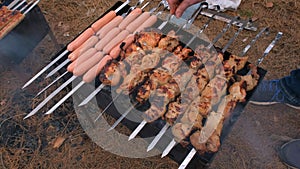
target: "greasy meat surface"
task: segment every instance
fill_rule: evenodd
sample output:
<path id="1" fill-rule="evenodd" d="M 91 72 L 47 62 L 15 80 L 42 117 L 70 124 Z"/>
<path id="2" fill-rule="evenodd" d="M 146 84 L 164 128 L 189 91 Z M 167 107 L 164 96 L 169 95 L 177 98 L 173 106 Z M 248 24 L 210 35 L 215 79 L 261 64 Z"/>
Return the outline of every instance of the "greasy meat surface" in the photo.
<path id="1" fill-rule="evenodd" d="M 196 103 L 192 103 L 185 113 L 183 115 L 181 119 L 181 121 L 182 123 L 191 125 L 193 129 L 194 128 L 201 129 L 202 125 L 203 116 L 200 114 L 199 113 L 196 105 L 198 104 Z"/>
<path id="2" fill-rule="evenodd" d="M 167 36 L 163 37 L 159 42 L 158 47 L 160 48 L 168 51 L 171 52 L 179 45 L 179 40 L 177 36 L 176 36 L 174 31 L 170 31 L 172 32 L 169 32 Z"/>
<path id="3" fill-rule="evenodd" d="M 188 103 L 186 102 L 181 102 L 181 97 L 178 97 L 178 99 L 176 101 L 172 102 L 168 105 L 168 110 L 165 115 L 164 118 L 169 124 L 173 125 L 175 122 L 177 118 L 177 117 L 185 112 L 188 106 Z"/>
<path id="4" fill-rule="evenodd" d="M 174 136 L 175 140 L 179 142 L 187 137 L 190 133 L 192 129 L 191 127 L 192 127 L 191 125 L 182 123 L 176 123 L 172 128 L 172 132 Z"/>
<path id="5" fill-rule="evenodd" d="M 137 36 L 137 40 L 136 41 L 137 45 L 141 47 L 141 48 L 145 50 L 149 50 L 153 48 L 157 47 L 158 44 L 161 38 L 161 34 L 155 31 L 151 31 L 149 32 L 141 32 L 136 35 Z"/>
<path id="6" fill-rule="evenodd" d="M 176 72 L 180 67 L 182 63 L 182 60 L 175 55 L 171 55 L 173 56 L 170 56 L 166 58 L 162 61 L 162 67 L 167 70 L 168 70 L 170 74 L 172 74 Z"/>

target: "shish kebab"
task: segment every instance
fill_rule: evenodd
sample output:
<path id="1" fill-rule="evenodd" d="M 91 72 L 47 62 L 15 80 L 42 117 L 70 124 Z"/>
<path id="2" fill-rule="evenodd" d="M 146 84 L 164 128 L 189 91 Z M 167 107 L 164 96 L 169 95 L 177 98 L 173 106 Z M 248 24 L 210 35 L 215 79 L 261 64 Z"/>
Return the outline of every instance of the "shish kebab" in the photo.
<path id="1" fill-rule="evenodd" d="M 232 23 L 238 19 L 240 18 L 237 17 L 234 19 L 228 24 L 226 26 L 222 31 L 222 32 L 218 34 L 216 38 L 207 46 L 208 49 L 212 49 L 211 48 L 222 36 L 231 26 Z M 141 130 L 147 123 L 146 119 L 145 121 L 144 119 L 140 124 L 132 133 L 129 137 L 129 140 L 133 139 Z M 226 50 L 229 46 L 240 32 L 242 29 L 243 31 L 243 29 L 246 24 L 246 22 L 238 31 L 235 35 L 237 35 L 232 37 L 228 44 L 230 44 L 225 46 L 227 47 L 226 49 L 224 48 L 222 51 L 222 53 L 224 49 L 225 49 Z"/>
<path id="2" fill-rule="evenodd" d="M 74 72 L 73 70 L 74 75 L 53 92 L 42 102 L 24 118 L 27 118 L 33 115 L 41 108 L 51 99 L 65 87 L 69 84 L 79 76 L 83 75 L 85 72 L 85 76 L 83 78 L 84 80 L 86 76 L 90 81 L 82 81 L 71 91 L 53 107 L 49 110 L 47 114 L 49 114 L 53 111 L 69 97 L 84 84 L 91 81 L 95 78 L 107 61 L 111 60 L 113 58 L 109 55 L 102 56 L 105 55 L 101 52 L 98 52 L 94 55 L 99 54 L 100 56 L 93 57 L 88 60 L 83 63 L 85 64 L 79 65 L 80 66 L 74 68 Z M 131 30 L 141 30 L 152 25 L 156 22 L 157 18 L 158 17 L 154 15 L 150 16 L 150 12 L 146 12 L 141 15 L 135 20 L 127 26 L 125 30 L 119 33 L 119 35 L 114 38 L 111 42 L 106 45 L 104 49 L 106 53 L 110 53 L 110 50 L 128 36 L 129 32 L 127 28 Z M 141 25 L 135 23 L 136 20 L 140 21 L 139 22 L 143 21 L 145 22 Z M 92 65 L 97 64 L 90 70 L 88 70 L 89 68 L 83 66 L 94 66 Z M 155 11 L 160 5 L 158 7 L 151 9 L 151 13 Z M 95 60 L 99 59 L 100 61 L 98 64 Z M 77 69 L 79 70 L 76 74 L 75 70 Z M 147 18 L 147 20 L 145 21 L 140 19 L 144 19 Z M 104 57 L 100 59 L 99 58 L 99 57 Z M 108 46 L 110 48 L 105 48 Z"/>
<path id="3" fill-rule="evenodd" d="M 133 105 L 123 113 L 121 117 L 119 117 L 119 119 L 112 125 L 108 131 L 109 131 L 115 128 L 128 114 L 136 105 L 135 104 Z M 201 8 L 206 8 L 207 6 L 207 4 L 206 3 L 202 3 L 201 7 L 199 9 L 192 18 L 193 20 L 194 18 L 194 17 L 198 15 L 198 11 L 199 12 L 203 9 Z M 188 22 L 184 25 L 182 25 L 176 32 L 186 26 L 186 24 L 191 24 Z M 97 117 L 96 121 L 99 117 L 103 112 Z M 113 101 L 115 99 L 114 97 Z M 110 106 L 110 105 L 111 104 L 107 105 Z M 119 96 L 118 94 L 117 96 Z"/>
<path id="4" fill-rule="evenodd" d="M 240 56 L 240 58 L 244 57 L 244 56 L 250 48 L 257 40 L 264 32 L 268 32 L 268 30 L 269 29 L 265 28 L 261 30 L 260 33 L 258 33 L 254 39 L 245 47 L 239 56 Z M 162 157 L 166 156 L 176 144 L 176 140 L 174 139 L 173 139 L 166 148 L 163 152 L 162 155 Z M 230 70 L 234 70 L 233 69 L 225 65 L 224 66 L 226 72 L 226 69 L 230 71 Z M 172 118 L 174 117 L 170 116 L 172 120 Z"/>
<path id="5" fill-rule="evenodd" d="M 236 106 L 234 105 L 230 105 L 230 101 L 228 101 L 229 100 L 239 101 L 241 100 L 233 100 L 238 98 L 235 97 L 239 97 L 237 95 L 233 95 L 235 89 L 232 89 L 232 91 L 229 91 L 230 93 L 228 97 L 234 97 L 228 99 L 225 97 L 227 101 L 224 101 L 226 103 L 221 103 L 221 104 L 218 109 L 222 109 L 218 111 L 219 115 L 216 116 L 220 116 L 218 118 L 219 122 L 215 123 L 213 123 L 213 126 L 205 127 L 210 124 L 206 123 L 202 130 L 199 132 L 194 133 L 194 137 L 198 137 L 195 141 L 191 135 L 191 140 L 194 146 L 197 145 L 203 146 L 201 144 L 205 143 L 209 137 L 211 137 L 213 133 L 212 132 L 216 131 L 219 125 L 222 125 L 222 120 L 223 122 L 226 111 L 234 110 L 232 109 Z M 278 32 L 275 38 L 265 50 L 262 57 L 258 59 L 257 64 L 256 62 L 255 67 L 259 65 L 272 49 L 278 40 L 282 37 L 283 33 L 282 32 Z M 184 169 L 185 168 L 196 153 L 197 151 L 194 147 L 186 157 L 179 167 L 180 169 Z M 247 75 L 245 75 L 243 80 L 247 81 L 250 73 L 257 73 L 250 69 L 250 70 Z M 232 107 L 230 109 L 226 108 L 228 104 Z M 220 135 L 221 130 L 219 130 L 216 134 Z M 240 81 L 233 84 L 235 84 L 240 85 Z M 211 119 L 215 120 L 212 118 L 208 119 L 208 123 Z M 247 85 L 245 90 L 247 90 L 248 84 Z M 206 131 L 202 131 L 206 129 L 208 129 Z M 240 98 L 238 99 L 242 99 L 244 98 Z M 224 105 L 227 104 L 226 106 Z"/>
<path id="6" fill-rule="evenodd" d="M 36 79 L 46 71 L 58 61 L 63 57 L 70 52 L 74 51 L 77 48 L 89 38 L 102 28 L 102 27 L 108 23 L 114 18 L 115 18 L 118 12 L 123 9 L 126 5 L 130 3 L 130 0 L 127 0 L 119 7 L 115 10 L 108 13 L 97 21 L 91 25 L 91 27 L 87 29 L 83 32 L 74 40 L 70 43 L 68 44 L 67 49 L 58 56 L 41 70 L 27 82 L 26 82 L 22 88 L 23 89 L 29 85 Z"/>
<path id="7" fill-rule="evenodd" d="M 170 122 L 167 120 L 168 123 L 163 127 L 153 140 L 149 145 L 147 149 L 147 151 L 148 151 L 152 150 L 157 143 L 170 126 L 170 124 L 173 124 L 173 122 Z M 239 56 L 242 57 L 245 55 L 250 48 L 262 34 L 266 31 L 267 31 L 267 28 L 265 28 L 261 30 L 251 42 L 247 45 Z M 172 111 L 168 111 L 170 112 L 165 114 L 166 117 L 164 118 L 169 119 L 172 121 L 178 116 L 176 114 L 174 118 L 174 113 L 173 115 Z M 179 106 L 181 107 L 179 102 L 183 102 L 181 100 L 177 100 L 177 103 L 175 102 L 169 104 L 169 108 L 170 106 L 174 108 Z M 193 84 L 186 88 L 187 92 L 190 90 L 191 91 L 196 84 Z M 189 93 L 185 94 L 185 92 L 181 95 L 190 95 Z M 224 49 L 222 51 L 224 54 Z M 201 75 L 199 78 L 201 79 Z M 225 47 L 225 48 L 226 49 L 228 47 Z M 204 79 L 203 79 L 204 81 L 206 80 Z M 227 46 L 229 45 L 225 45 Z M 205 62 L 204 60 L 203 62 Z"/>
<path id="8" fill-rule="evenodd" d="M 203 8 L 207 8 L 208 6 L 209 5 L 205 2 L 202 2 L 199 7 L 194 13 L 189 20 L 176 31 L 177 32 L 182 29 L 187 25 L 192 24 L 191 21 L 195 19 L 201 11 Z M 99 86 L 98 88 L 93 91 L 90 95 L 79 104 L 79 106 L 82 106 L 88 103 L 95 95 L 101 91 L 102 87 L 103 86 Z M 158 27 L 159 30 L 162 30 L 170 20 L 170 18 L 173 16 L 171 15 L 159 26 Z M 122 48 L 118 47 L 117 48 L 111 52 L 118 51 L 119 54 L 121 49 Z M 105 108 L 101 114 L 97 117 L 95 121 L 103 114 L 108 107 L 106 108 Z M 114 100 L 115 101 L 119 96 L 118 94 L 108 106 L 110 106 Z M 126 46 L 124 46 L 123 49 L 126 49 L 128 45 Z M 131 43 L 133 40 L 132 38 Z"/>

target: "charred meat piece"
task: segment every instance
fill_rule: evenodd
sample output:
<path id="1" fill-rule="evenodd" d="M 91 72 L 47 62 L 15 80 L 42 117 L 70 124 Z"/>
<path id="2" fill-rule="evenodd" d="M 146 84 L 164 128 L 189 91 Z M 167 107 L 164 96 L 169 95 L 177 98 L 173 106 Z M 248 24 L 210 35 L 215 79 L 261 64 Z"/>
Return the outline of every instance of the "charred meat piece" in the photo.
<path id="1" fill-rule="evenodd" d="M 135 36 L 137 36 L 136 40 L 137 46 L 141 47 L 144 50 L 150 50 L 156 47 L 157 47 L 162 35 L 159 33 L 155 31 L 151 31 L 147 32 L 140 32 Z"/>
<path id="2" fill-rule="evenodd" d="M 176 123 L 172 128 L 172 134 L 174 135 L 174 139 L 179 142 L 184 139 L 188 136 L 189 136 L 192 130 L 192 125 L 188 124 L 180 123 Z"/>
<path id="3" fill-rule="evenodd" d="M 201 129 L 202 127 L 202 123 L 203 117 L 199 112 L 197 106 L 199 99 L 195 99 L 184 114 L 183 115 L 180 121 L 185 124 L 187 124 L 191 125 L 193 129 Z"/>
<path id="4" fill-rule="evenodd" d="M 125 69 L 125 65 L 120 62 L 115 61 L 117 60 L 113 60 L 103 68 L 100 74 L 99 78 L 102 83 L 106 85 L 110 85 L 114 86 L 118 84 L 120 81 L 122 77 L 126 76 L 127 73 Z"/>
<path id="5" fill-rule="evenodd" d="M 173 125 L 175 122 L 178 116 L 184 113 L 186 110 L 189 104 L 190 103 L 185 102 L 181 102 L 181 97 L 178 97 L 178 99 L 176 101 L 169 103 L 167 112 L 165 113 L 164 118 L 168 123 L 168 124 Z"/>
<path id="6" fill-rule="evenodd" d="M 229 92 L 232 98 L 232 101 L 240 102 L 244 102 L 246 97 L 246 91 L 247 85 L 245 81 L 239 81 L 241 82 L 236 82 L 232 84 L 229 88 Z"/>
<path id="7" fill-rule="evenodd" d="M 124 78 L 124 79 L 121 85 L 116 90 L 117 93 L 121 93 L 122 92 L 126 95 L 127 95 L 132 92 L 133 89 L 140 84 L 141 84 L 150 76 L 152 69 L 148 69 L 143 71 L 132 72 Z"/>
<path id="8" fill-rule="evenodd" d="M 160 48 L 168 51 L 171 52 L 179 45 L 179 38 L 176 36 L 174 31 L 172 31 L 168 33 L 168 35 L 162 38 L 161 39 L 158 44 L 159 49 Z"/>
<path id="9" fill-rule="evenodd" d="M 169 70 L 167 71 L 171 74 L 174 74 L 180 67 L 182 63 L 182 60 L 175 55 L 171 55 L 171 56 L 165 58 L 162 62 L 162 67 L 167 70 Z"/>

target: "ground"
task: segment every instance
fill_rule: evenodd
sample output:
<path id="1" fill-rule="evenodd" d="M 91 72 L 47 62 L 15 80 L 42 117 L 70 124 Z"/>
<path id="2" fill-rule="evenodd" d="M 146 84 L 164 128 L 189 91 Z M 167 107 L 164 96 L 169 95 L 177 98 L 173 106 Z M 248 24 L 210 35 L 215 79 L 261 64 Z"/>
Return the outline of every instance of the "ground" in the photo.
<path id="1" fill-rule="evenodd" d="M 43 95 L 35 98 L 33 95 L 52 80 L 39 81 L 34 83 L 25 90 L 21 89 L 22 85 L 48 62 L 49 59 L 60 49 L 52 45 L 53 39 L 47 36 L 21 64 L 1 65 L 5 68 L 0 72 L 0 129 L 1 133 L 0 142 L 0 168 L 126 168 L 177 168 L 178 164 L 168 158 L 162 159 L 158 156 L 142 159 L 136 159 L 121 157 L 108 152 L 99 147 L 85 134 L 78 121 L 76 114 L 73 110 L 73 104 L 70 99 L 65 103 L 52 116 L 45 116 L 41 113 L 24 121 L 23 116 L 33 108 L 49 94 L 51 89 Z M 300 138 L 300 112 L 281 104 L 270 106 L 256 106 L 249 103 L 235 125 L 229 135 L 223 143 L 221 148 L 213 162 L 211 168 L 225 169 L 232 168 L 240 169 L 261 168 L 270 168 L 277 169 L 286 168 L 279 160 L 276 151 L 283 143 L 293 138 Z M 251 62 L 256 61 L 262 54 L 265 48 L 279 31 L 283 32 L 283 37 L 265 59 L 260 66 L 269 72 L 264 79 L 273 79 L 288 75 L 290 71 L 300 66 L 299 47 L 300 3 L 296 0 L 265 0 L 261 1 L 250 0 L 242 2 L 237 11 L 226 12 L 230 15 L 239 15 L 243 18 L 252 18 L 258 26 L 259 30 L 267 25 L 270 29 L 270 35 L 259 40 L 249 52 Z M 59 1 L 55 0 L 45 0 L 40 2 L 39 6 L 43 12 L 58 43 L 64 46 L 117 1 L 111 1 L 89 0 L 84 1 L 74 0 Z M 234 53 L 240 51 L 258 32 L 244 31 L 229 50 Z M 212 37 L 225 25 L 220 22 L 215 22 L 214 26 L 209 26 L 207 32 L 208 37 Z M 232 33 L 229 32 L 218 45 L 226 43 Z M 199 26 L 203 23 L 200 16 L 195 24 Z M 54 101 L 44 108 L 43 112 L 47 110 L 53 105 Z M 120 126 L 121 130 L 128 132 L 127 128 Z M 57 145 L 59 139 L 63 140 L 62 145 Z"/>

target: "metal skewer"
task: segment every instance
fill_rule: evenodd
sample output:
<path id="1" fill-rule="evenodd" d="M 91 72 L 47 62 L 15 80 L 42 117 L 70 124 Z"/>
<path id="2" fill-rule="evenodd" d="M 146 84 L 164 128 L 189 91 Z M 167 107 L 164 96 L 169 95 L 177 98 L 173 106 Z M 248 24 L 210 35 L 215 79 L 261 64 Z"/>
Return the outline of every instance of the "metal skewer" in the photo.
<path id="1" fill-rule="evenodd" d="M 67 74 L 69 72 L 67 71 L 65 72 L 61 75 L 58 77 L 44 88 L 34 97 L 37 97 L 38 96 L 50 87 L 61 78 Z"/>
<path id="2" fill-rule="evenodd" d="M 251 47 L 264 32 L 268 31 L 268 28 L 263 28 L 250 43 L 243 49 L 241 54 L 240 55 L 240 56 L 244 56 L 248 51 Z M 168 154 L 176 144 L 176 143 L 175 139 L 172 139 L 172 140 L 169 144 L 165 149 L 162 154 L 161 158 L 165 157 L 167 154 L 168 156 Z"/>
<path id="3" fill-rule="evenodd" d="M 42 74 L 52 66 L 59 60 L 69 52 L 70 51 L 66 50 L 64 51 L 57 57 L 47 65 L 33 77 L 27 82 L 25 84 L 22 88 L 23 89 L 29 85 Z M 131 0 L 128 0 L 126 1 L 119 7 L 115 10 L 116 14 L 118 12 L 127 5 L 130 1 Z"/>
<path id="4" fill-rule="evenodd" d="M 282 32 L 278 32 L 278 33 L 275 38 L 269 45 L 265 50 L 262 57 L 258 59 L 257 64 L 256 62 L 256 66 L 258 66 L 268 54 L 275 45 L 276 42 L 281 38 L 283 33 Z M 179 169 L 185 169 L 193 157 L 197 152 L 195 148 L 193 148 L 186 157 L 179 167 Z"/>

